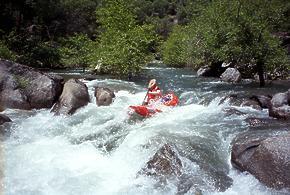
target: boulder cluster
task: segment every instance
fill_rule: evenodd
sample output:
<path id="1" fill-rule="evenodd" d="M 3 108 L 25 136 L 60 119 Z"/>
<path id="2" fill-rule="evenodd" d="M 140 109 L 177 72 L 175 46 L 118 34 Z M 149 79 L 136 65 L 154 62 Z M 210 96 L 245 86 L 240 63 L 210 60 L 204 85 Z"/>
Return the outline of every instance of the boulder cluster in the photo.
<path id="1" fill-rule="evenodd" d="M 290 189 L 290 128 L 290 89 L 283 93 L 278 93 L 273 96 L 267 95 L 255 95 L 249 98 L 244 99 L 238 103 L 236 96 L 231 96 L 232 102 L 241 106 L 249 106 L 255 109 L 261 110 L 262 109 L 268 109 L 269 118 L 249 118 L 245 121 L 250 125 L 249 131 L 238 135 L 231 143 L 231 162 L 234 167 L 243 172 L 247 172 L 253 175 L 261 182 L 267 186 L 278 190 L 285 189 Z M 230 115 L 232 114 L 241 115 L 245 114 L 231 107 L 224 109 L 225 113 Z M 281 125 L 281 130 L 270 130 L 272 126 L 277 128 Z"/>
<path id="2" fill-rule="evenodd" d="M 57 115 L 61 114 L 66 115 L 72 115 L 80 108 L 86 105 L 90 102 L 90 98 L 87 86 L 81 81 L 77 79 L 70 79 L 66 81 L 60 76 L 48 74 L 27 66 L 16 63 L 6 60 L 0 60 L 0 112 L 4 111 L 7 108 L 26 110 L 48 108 Z M 95 90 L 96 104 L 99 106 L 105 106 L 110 105 L 113 101 L 114 96 L 115 98 L 114 92 L 107 88 L 97 88 Z M 6 122 L 12 122 L 6 115 L 0 114 L 0 125 Z"/>

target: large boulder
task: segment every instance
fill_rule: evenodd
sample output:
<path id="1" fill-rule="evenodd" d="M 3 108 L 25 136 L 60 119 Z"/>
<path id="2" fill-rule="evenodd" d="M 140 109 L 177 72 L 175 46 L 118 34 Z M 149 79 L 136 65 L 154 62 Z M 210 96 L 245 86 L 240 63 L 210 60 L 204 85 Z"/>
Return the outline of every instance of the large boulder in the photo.
<path id="1" fill-rule="evenodd" d="M 0 125 L 1 125 L 7 122 L 11 122 L 11 119 L 5 115 L 1 114 L 0 115 Z"/>
<path id="2" fill-rule="evenodd" d="M 138 173 L 145 175 L 157 178 L 157 181 L 164 183 L 168 179 L 174 178 L 176 181 L 178 193 L 176 194 L 186 194 L 189 190 L 198 192 L 201 188 L 206 189 L 210 191 L 224 191 L 232 185 L 232 180 L 220 168 L 219 160 L 214 159 L 211 166 L 205 158 L 210 156 L 207 151 L 205 155 L 199 152 L 195 145 L 186 144 L 185 148 L 182 146 L 185 140 L 182 138 L 182 145 L 178 143 L 173 144 L 171 143 L 167 143 L 162 146 L 146 164 L 142 170 Z M 200 168 L 193 168 L 194 172 L 188 171 L 188 162 L 192 162 Z M 174 140 L 178 142 L 178 140 Z"/>
<path id="3" fill-rule="evenodd" d="M 154 176 L 172 176 L 172 175 L 176 176 L 180 176 L 181 174 L 182 163 L 177 154 L 173 146 L 169 144 L 164 144 L 147 163 L 145 167 L 145 168 L 142 169 L 142 173 L 147 175 Z"/>
<path id="4" fill-rule="evenodd" d="M 283 119 L 286 120 L 290 119 L 290 106 L 286 105 L 279 107 L 271 107 L 269 110 L 269 116 L 279 119 Z"/>
<path id="5" fill-rule="evenodd" d="M 220 77 L 222 81 L 229 82 L 237 83 L 241 81 L 241 74 L 237 69 L 233 68 L 227 68 L 223 74 L 222 72 L 222 75 Z"/>
<path id="6" fill-rule="evenodd" d="M 271 101 L 271 103 L 269 107 L 269 116 L 279 119 L 290 119 L 290 90 L 286 91 L 288 92 L 282 93 L 278 93 L 274 95 Z"/>
<path id="7" fill-rule="evenodd" d="M 109 89 L 110 88 L 102 87 L 96 87 L 95 90 L 96 103 L 99 106 L 106 106 L 110 105 L 113 101 L 113 98 L 115 98 L 115 96 L 114 92 Z"/>
<path id="8" fill-rule="evenodd" d="M 89 100 L 89 95 L 87 86 L 82 82 L 77 79 L 70 79 L 64 84 L 63 91 L 59 99 L 53 107 L 52 110 L 57 115 L 61 114 L 66 115 L 72 115 L 78 109 L 88 104 Z"/>
<path id="9" fill-rule="evenodd" d="M 246 171 L 250 173 L 267 186 L 275 189 L 290 188 L 290 135 L 289 133 L 285 135 L 275 136 L 273 135 L 269 137 L 265 136 L 249 136 L 249 134 L 245 134 L 238 136 L 238 138 L 233 141 L 232 145 L 231 161 L 234 167 L 235 167 L 242 171 Z"/>
<path id="10" fill-rule="evenodd" d="M 275 107 L 280 107 L 286 105 L 288 105 L 288 98 L 289 94 L 286 92 L 284 93 L 278 93 L 274 95 L 271 101 L 272 106 Z"/>
<path id="11" fill-rule="evenodd" d="M 7 108 L 22 109 L 28 110 L 30 109 L 51 108 L 61 93 L 63 84 L 63 78 L 58 76 L 49 75 L 36 70 L 30 67 L 22 65 L 5 60 L 0 60 L 0 107 L 3 109 Z"/>

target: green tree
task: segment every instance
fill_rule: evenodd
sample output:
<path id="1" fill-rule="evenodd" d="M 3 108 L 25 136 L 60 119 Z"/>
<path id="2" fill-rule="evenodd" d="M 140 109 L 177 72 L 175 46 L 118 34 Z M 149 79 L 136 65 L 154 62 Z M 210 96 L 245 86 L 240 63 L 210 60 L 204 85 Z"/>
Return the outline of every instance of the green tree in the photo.
<path id="1" fill-rule="evenodd" d="M 187 32 L 187 28 L 178 25 L 174 27 L 171 35 L 166 41 L 163 45 L 162 52 L 163 60 L 165 64 L 168 64 L 175 67 L 182 67 L 190 65 L 189 61 L 190 55 L 190 50 L 189 52 L 190 47 L 185 47 L 186 45 L 190 45 L 187 43 L 191 40 L 190 39 Z"/>
<path id="2" fill-rule="evenodd" d="M 258 72 L 260 79 L 260 86 L 264 85 L 263 73 L 265 69 L 269 71 L 280 69 L 287 69 L 289 65 L 285 50 L 280 45 L 278 38 L 273 35 L 274 27 L 278 25 L 283 15 L 284 11 L 283 3 L 279 0 L 275 1 L 259 0 L 255 1 L 247 0 L 234 1 L 224 0 L 215 0 L 206 7 L 200 16 L 192 21 L 187 32 L 190 39 L 183 46 L 183 51 L 187 48 L 193 48 L 187 57 L 186 61 L 194 64 L 195 68 L 205 64 L 211 64 L 219 61 L 228 62 L 233 62 L 240 66 L 246 66 L 246 64 L 255 64 L 255 72 Z M 177 36 L 173 34 L 170 36 Z"/>
<path id="3" fill-rule="evenodd" d="M 65 39 L 61 40 L 61 45 L 63 46 L 59 48 L 60 53 L 61 57 L 61 63 L 66 67 L 83 67 L 83 68 L 87 67 L 93 63 L 94 55 L 95 57 L 95 52 L 97 47 L 97 43 L 88 38 L 88 36 L 83 34 L 77 34 L 75 35 Z"/>
<path id="4" fill-rule="evenodd" d="M 103 72 L 120 75 L 135 74 L 139 73 L 142 67 L 152 59 L 152 54 L 150 49 L 153 45 L 156 38 L 153 32 L 152 26 L 146 25 L 138 25 L 136 21 L 135 16 L 131 9 L 128 7 L 129 2 L 124 0 L 105 0 L 103 7 L 97 10 L 97 16 L 102 28 L 98 46 L 98 50 L 96 58 L 97 66 Z"/>

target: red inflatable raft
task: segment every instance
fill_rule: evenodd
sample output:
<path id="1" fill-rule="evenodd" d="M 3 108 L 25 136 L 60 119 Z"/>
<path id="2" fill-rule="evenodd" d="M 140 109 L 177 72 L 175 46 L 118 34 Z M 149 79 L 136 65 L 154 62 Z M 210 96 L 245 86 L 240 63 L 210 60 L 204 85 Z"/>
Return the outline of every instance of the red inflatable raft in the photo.
<path id="1" fill-rule="evenodd" d="M 129 114 L 132 115 L 135 113 L 143 117 L 149 117 L 159 112 L 162 112 L 162 108 L 166 107 L 170 107 L 177 106 L 179 101 L 178 97 L 173 93 L 169 93 L 165 95 L 161 97 L 161 98 L 154 101 L 151 100 L 149 104 L 149 105 L 144 106 L 144 105 L 133 106 L 129 106 Z"/>

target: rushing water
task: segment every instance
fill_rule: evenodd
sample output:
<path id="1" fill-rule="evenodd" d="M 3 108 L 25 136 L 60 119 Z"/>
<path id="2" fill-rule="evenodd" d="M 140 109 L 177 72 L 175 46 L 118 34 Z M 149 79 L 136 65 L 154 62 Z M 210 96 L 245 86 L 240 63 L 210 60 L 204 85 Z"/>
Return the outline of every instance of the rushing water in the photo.
<path id="1" fill-rule="evenodd" d="M 147 68 L 141 79 L 135 82 L 130 82 L 111 79 L 96 79 L 87 83 L 92 101 L 85 107 L 80 109 L 71 117 L 55 116 L 47 109 L 27 111 L 9 110 L 4 111 L 14 122 L 6 130 L 10 132 L 4 140 L 5 167 L 4 188 L 4 194 L 42 195 L 99 194 L 170 194 L 181 193 L 179 187 L 181 183 L 185 183 L 194 177 L 194 184 L 186 194 L 194 194 L 200 191 L 204 194 L 282 194 L 284 193 L 271 190 L 262 185 L 251 175 L 237 171 L 230 165 L 230 144 L 233 138 L 239 133 L 248 130 L 249 126 L 245 119 L 252 116 L 257 117 L 267 118 L 267 110 L 258 111 L 248 107 L 237 108 L 247 114 L 241 115 L 226 115 L 223 109 L 229 106 L 227 102 L 219 105 L 219 101 L 222 97 L 234 93 L 244 96 L 255 94 L 264 94 L 285 91 L 287 86 L 278 85 L 270 88 L 257 89 L 257 84 L 245 83 L 233 85 L 210 79 L 198 78 L 194 72 L 184 69 L 156 68 Z M 146 93 L 145 84 L 151 78 L 156 78 L 164 91 L 174 91 L 180 98 L 180 106 L 142 121 L 129 121 L 127 112 L 128 105 L 137 105 L 141 103 Z M 156 178 L 137 174 L 164 143 L 171 143 L 179 149 L 177 153 L 182 162 L 182 172 L 189 177 L 184 179 L 171 177 L 162 183 Z M 93 86 L 107 86 L 117 91 L 114 103 L 108 107 L 96 107 L 93 98 Z M 224 192 L 218 192 L 218 189 L 232 180 L 232 185 Z"/>

